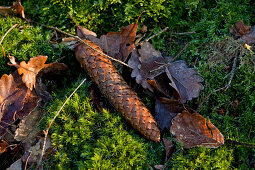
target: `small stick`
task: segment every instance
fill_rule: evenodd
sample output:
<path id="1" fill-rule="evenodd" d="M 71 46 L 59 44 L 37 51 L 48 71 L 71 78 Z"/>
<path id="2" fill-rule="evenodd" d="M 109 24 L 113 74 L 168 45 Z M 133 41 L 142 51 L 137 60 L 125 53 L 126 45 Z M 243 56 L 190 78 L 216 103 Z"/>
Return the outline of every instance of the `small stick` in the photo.
<path id="1" fill-rule="evenodd" d="M 105 54 L 98 50 L 94 48 L 79 37 L 66 32 L 59 29 L 55 27 L 47 26 L 43 25 L 46 27 L 57 31 L 67 35 L 73 37 L 77 39 L 81 42 L 89 47 L 93 50 L 99 53 L 100 54 L 105 56 L 112 60 L 120 63 L 130 68 L 131 68 L 129 65 L 121 61 L 109 56 L 110 55 Z"/>
<path id="2" fill-rule="evenodd" d="M 4 48 L 2 45 L 1 43 L 1 45 L 3 52 L 4 58 L 6 56 Z"/>
<path id="3" fill-rule="evenodd" d="M 11 30 L 15 28 L 18 24 L 13 25 L 6 33 L 5 33 L 0 42 L 0 46 L 1 45 L 4 39 Z"/>
<path id="4" fill-rule="evenodd" d="M 226 91 L 231 85 L 232 79 L 233 79 L 236 66 L 237 62 L 238 55 L 236 55 L 234 61 L 231 72 L 231 75 L 229 81 L 227 85 L 221 88 L 215 90 L 212 92 L 217 92 L 222 90 Z"/>
<path id="5" fill-rule="evenodd" d="M 221 88 L 214 90 L 207 96 L 206 97 L 199 105 L 197 109 L 198 110 L 199 110 L 201 106 L 206 102 L 204 101 L 208 101 L 207 100 L 212 94 L 222 90 L 226 91 L 231 85 L 232 80 L 234 76 L 234 73 L 236 68 L 238 56 L 237 54 L 234 59 L 234 62 L 232 66 L 231 75 L 229 81 L 227 85 Z"/>
<path id="6" fill-rule="evenodd" d="M 176 59 L 177 58 L 178 58 L 189 45 L 189 43 L 186 43 L 185 45 L 179 52 L 172 60 L 171 62 L 175 61 Z"/>
<path id="7" fill-rule="evenodd" d="M 69 12 L 68 14 L 71 19 L 75 24 L 77 26 L 79 26 L 76 21 Z"/>
<path id="8" fill-rule="evenodd" d="M 183 32 L 181 33 L 175 33 L 173 34 L 180 35 L 193 34 L 197 33 L 195 32 Z"/>
<path id="9" fill-rule="evenodd" d="M 26 170 L 27 168 L 27 164 L 32 152 L 33 151 L 29 152 L 29 154 L 26 160 L 25 169 Z"/>
<path id="10" fill-rule="evenodd" d="M 156 34 L 155 34 L 151 36 L 145 40 L 139 43 L 134 47 L 136 47 L 144 43 L 145 42 L 147 42 L 151 39 L 166 31 L 169 27 L 167 27 L 165 28 Z"/>
<path id="11" fill-rule="evenodd" d="M 79 85 L 66 100 L 58 111 L 54 117 L 51 121 L 49 125 L 48 126 L 46 131 L 44 131 L 44 136 L 45 134 L 43 145 L 42 151 L 39 161 L 39 165 L 41 165 L 43 156 L 45 151 L 46 143 L 47 138 L 49 130 L 52 124 L 59 114 L 65 105 L 70 99 L 73 95 L 80 87 L 86 80 L 86 77 Z"/>
<path id="12" fill-rule="evenodd" d="M 252 144 L 240 142 L 233 140 L 228 139 L 224 141 L 226 142 L 224 143 L 228 143 L 234 145 L 239 145 L 252 148 L 255 148 L 255 144 Z"/>
<path id="13" fill-rule="evenodd" d="M 157 71 L 162 69 L 166 66 L 167 66 L 171 63 L 178 57 L 179 57 L 184 50 L 188 47 L 189 43 L 186 43 L 183 49 L 180 50 L 178 54 L 174 57 L 170 63 L 165 63 L 167 64 L 162 63 L 158 63 L 161 64 L 162 64 L 162 65 L 155 69 L 150 71 L 151 74 L 152 72 Z"/>

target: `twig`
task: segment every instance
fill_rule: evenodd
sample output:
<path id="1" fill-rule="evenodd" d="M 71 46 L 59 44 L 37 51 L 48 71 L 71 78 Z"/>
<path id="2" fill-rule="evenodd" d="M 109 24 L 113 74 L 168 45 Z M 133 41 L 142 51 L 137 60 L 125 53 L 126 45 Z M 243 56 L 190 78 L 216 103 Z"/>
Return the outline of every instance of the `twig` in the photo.
<path id="1" fill-rule="evenodd" d="M 178 58 L 189 45 L 189 43 L 186 43 L 185 45 L 179 52 L 172 60 L 171 62 L 175 61 L 176 59 L 177 58 Z"/>
<path id="2" fill-rule="evenodd" d="M 73 37 L 77 39 L 81 42 L 83 43 L 89 47 L 93 50 L 99 53 L 100 54 L 105 56 L 112 60 L 120 63 L 130 68 L 131 68 L 129 65 L 121 61 L 109 56 L 110 55 L 105 54 L 98 50 L 94 48 L 79 37 L 66 32 L 59 29 L 55 27 L 43 25 L 44 26 L 48 28 L 53 29 L 57 31 L 67 35 Z"/>
<path id="3" fill-rule="evenodd" d="M 27 164 L 32 152 L 33 151 L 29 152 L 29 154 L 26 160 L 25 169 L 26 170 L 27 168 Z"/>
<path id="4" fill-rule="evenodd" d="M 79 26 L 76 21 L 69 12 L 68 14 L 71 19 L 75 24 L 77 26 Z"/>
<path id="5" fill-rule="evenodd" d="M 236 55 L 234 59 L 234 64 L 233 62 L 230 78 L 228 84 L 221 88 L 214 90 L 207 96 L 205 98 L 199 105 L 197 108 L 198 111 L 200 108 L 207 100 L 212 94 L 222 90 L 226 91 L 231 85 L 232 80 L 234 76 L 235 68 L 236 70 L 237 60 L 239 55 Z"/>
<path id="6" fill-rule="evenodd" d="M 134 47 L 136 47 L 144 43 L 145 42 L 147 42 L 151 39 L 166 31 L 169 27 L 167 27 L 165 28 L 156 34 L 155 34 L 151 36 L 145 40 L 139 43 Z"/>
<path id="7" fill-rule="evenodd" d="M 184 47 L 182 47 L 184 48 L 180 50 L 178 54 L 174 57 L 170 63 L 168 63 L 164 64 L 165 63 L 161 63 L 159 64 L 163 64 L 162 65 L 157 68 L 150 71 L 150 73 L 160 70 L 167 66 L 171 63 L 178 57 L 179 57 L 184 50 L 188 47 L 189 43 L 186 43 Z"/>
<path id="8" fill-rule="evenodd" d="M 0 46 L 1 45 L 4 39 L 11 30 L 15 28 L 18 24 L 13 25 L 6 33 L 5 33 L 0 42 Z"/>
<path id="9" fill-rule="evenodd" d="M 175 33 L 173 34 L 180 35 L 193 34 L 197 33 L 195 32 L 183 32 L 181 33 Z"/>
<path id="10" fill-rule="evenodd" d="M 226 91 L 231 85 L 232 79 L 233 79 L 236 66 L 238 57 L 238 55 L 236 55 L 234 61 L 231 72 L 231 74 L 228 84 L 225 86 L 216 90 L 213 91 L 215 92 L 219 92 L 217 91 L 225 90 Z"/>
<path id="11" fill-rule="evenodd" d="M 207 100 L 214 92 L 213 90 L 210 94 L 209 92 L 209 96 L 208 94 L 204 99 L 198 106 L 196 110 L 198 110 L 196 111 L 200 110 L 201 107 Z"/>
<path id="12" fill-rule="evenodd" d="M 4 58 L 6 56 L 4 48 L 2 45 L 1 43 L 1 45 L 3 52 Z"/>
<path id="13" fill-rule="evenodd" d="M 224 141 L 226 142 L 224 143 L 228 143 L 234 145 L 239 145 L 252 148 L 255 148 L 255 144 L 252 144 L 240 142 L 233 140 L 228 139 Z"/>
<path id="14" fill-rule="evenodd" d="M 87 79 L 85 78 L 79 85 L 66 100 L 58 111 L 54 117 L 51 121 L 49 125 L 48 126 L 46 131 L 44 131 L 44 136 L 45 134 L 43 145 L 42 151 L 39 162 L 39 165 L 41 165 L 43 156 L 45 151 L 46 143 L 49 130 L 52 124 L 61 111 L 65 105 L 70 99 L 73 95 L 80 87 L 85 81 Z"/>

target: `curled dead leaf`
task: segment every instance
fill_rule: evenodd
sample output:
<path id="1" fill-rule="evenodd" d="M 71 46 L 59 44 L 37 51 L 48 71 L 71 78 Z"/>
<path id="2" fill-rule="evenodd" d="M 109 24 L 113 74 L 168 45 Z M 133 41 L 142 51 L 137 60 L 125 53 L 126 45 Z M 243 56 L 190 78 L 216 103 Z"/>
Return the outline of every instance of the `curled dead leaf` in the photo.
<path id="1" fill-rule="evenodd" d="M 165 138 L 163 138 L 164 146 L 165 144 L 165 149 L 166 153 L 165 160 L 166 160 L 170 159 L 168 158 L 171 157 L 172 153 L 173 155 L 174 149 L 173 145 L 171 141 Z"/>
<path id="2" fill-rule="evenodd" d="M 250 33 L 251 26 L 245 25 L 243 21 L 244 20 L 241 20 L 237 22 L 234 27 L 230 27 L 230 33 L 231 33 L 236 36 L 242 36 L 246 34 Z"/>
<path id="3" fill-rule="evenodd" d="M 166 71 L 168 77 L 171 81 L 170 85 L 173 87 L 180 96 L 182 102 L 184 103 L 188 100 L 198 97 L 200 90 L 203 90 L 204 86 L 200 83 L 204 81 L 203 80 L 201 77 L 197 75 L 197 71 L 196 70 L 192 68 L 188 68 L 188 67 L 185 61 L 181 60 L 180 61 L 176 61 L 172 63 L 171 63 L 167 66 Z"/>
<path id="4" fill-rule="evenodd" d="M 161 130 L 168 129 L 166 130 L 170 130 L 171 124 L 172 119 L 179 113 L 181 113 L 184 109 L 180 102 L 179 102 L 176 100 L 172 100 L 168 98 L 160 97 L 161 98 L 157 98 L 155 104 L 155 110 L 156 116 L 155 114 L 155 119 L 157 122 Z"/>
<path id="5" fill-rule="evenodd" d="M 24 7 L 22 5 L 20 0 L 16 0 L 13 4 L 12 6 L 8 7 L 4 7 L 0 6 L 0 14 L 4 15 L 5 16 L 9 15 L 11 13 L 12 9 L 16 15 L 21 18 L 25 19 Z"/>
<path id="6" fill-rule="evenodd" d="M 45 85 L 42 83 L 41 78 L 44 74 L 45 75 L 52 73 L 57 73 L 63 71 L 67 68 L 64 64 L 56 63 L 44 64 L 47 58 L 46 56 L 39 56 L 31 59 L 27 64 L 23 61 L 18 65 L 15 60 L 14 57 L 10 57 L 10 60 L 13 65 L 18 67 L 18 70 L 9 75 L 3 75 L 0 80 L 0 137 L 4 136 L 8 129 L 14 123 L 19 119 L 21 119 L 31 113 L 38 105 L 39 101 L 43 100 L 45 102 L 49 100 L 49 95 L 45 89 Z M 23 74 L 22 78 L 19 74 Z M 32 88 L 36 85 L 36 89 Z"/>
<path id="7" fill-rule="evenodd" d="M 10 145 L 4 142 L 2 143 L 1 141 L 0 146 L 0 154 L 1 154 L 7 151 L 7 149 L 9 146 Z"/>
<path id="8" fill-rule="evenodd" d="M 175 140 L 178 142 L 182 142 L 185 148 L 190 148 L 194 147 L 201 146 L 208 148 L 216 148 L 224 144 L 224 138 L 220 131 L 211 123 L 209 119 L 207 120 L 197 113 L 192 114 L 185 110 L 180 114 L 177 115 L 172 121 L 172 125 L 170 129 L 171 133 L 175 135 L 176 136 Z"/>

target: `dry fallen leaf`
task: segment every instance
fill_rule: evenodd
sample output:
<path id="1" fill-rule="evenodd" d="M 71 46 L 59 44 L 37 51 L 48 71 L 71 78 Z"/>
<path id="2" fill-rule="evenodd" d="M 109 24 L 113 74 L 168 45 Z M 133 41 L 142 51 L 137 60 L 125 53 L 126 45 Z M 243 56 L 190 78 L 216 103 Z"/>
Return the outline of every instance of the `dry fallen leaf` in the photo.
<path id="1" fill-rule="evenodd" d="M 174 149 L 173 145 L 171 141 L 165 138 L 163 138 L 164 146 L 165 144 L 165 149 L 166 153 L 165 160 L 168 160 L 170 158 L 174 151 Z"/>
<path id="2" fill-rule="evenodd" d="M 22 75 L 22 80 L 30 90 L 34 90 L 32 89 L 35 88 L 36 84 L 36 80 L 38 77 L 38 75 L 51 74 L 58 74 L 67 69 L 66 65 L 59 63 L 53 63 L 45 64 L 46 61 L 48 57 L 46 56 L 39 55 L 39 56 L 32 58 L 31 57 L 27 64 L 25 61 L 22 61 L 19 66 L 13 58 L 14 57 L 10 57 L 11 64 L 19 68 L 17 69 L 19 74 Z"/>
<path id="3" fill-rule="evenodd" d="M 25 18 L 24 9 L 24 8 L 21 3 L 21 0 L 16 0 L 18 1 L 14 2 L 12 8 L 14 9 L 14 13 L 20 17 L 23 18 Z"/>
<path id="4" fill-rule="evenodd" d="M 41 69 L 45 67 L 46 64 L 43 64 L 46 62 L 47 58 L 47 56 L 41 56 L 41 55 L 34 58 L 31 58 L 27 64 L 25 61 L 23 61 L 20 63 L 20 67 L 18 68 L 18 72 L 21 76 L 22 74 L 22 80 L 31 91 L 35 86 L 36 81 L 36 77 L 38 73 Z"/>
<path id="5" fill-rule="evenodd" d="M 146 42 L 141 45 L 140 49 L 133 51 L 131 57 L 128 62 L 132 69 L 131 77 L 136 78 L 136 82 L 142 85 L 143 88 L 148 89 L 153 93 L 155 89 L 165 95 L 165 97 L 171 98 L 173 96 L 184 103 L 188 100 L 190 100 L 193 98 L 198 97 L 199 93 L 203 88 L 203 85 L 200 83 L 204 80 L 199 76 L 198 77 L 196 70 L 188 67 L 185 61 L 179 61 L 171 62 L 172 58 L 170 57 L 162 57 L 160 53 L 156 50 L 154 48 L 149 42 Z"/>
<path id="6" fill-rule="evenodd" d="M 5 170 L 22 170 L 22 164 L 21 159 L 19 159 L 12 164 L 11 165 L 10 167 Z"/>
<path id="7" fill-rule="evenodd" d="M 12 65 L 19 67 L 18 70 L 9 75 L 3 75 L 0 80 L 0 138 L 6 133 L 7 128 L 11 126 L 15 122 L 19 119 L 21 119 L 26 116 L 37 107 L 40 100 L 47 102 L 49 98 L 49 95 L 45 89 L 45 85 L 43 84 L 41 79 L 43 76 L 64 71 L 67 67 L 63 64 L 59 63 L 44 64 L 47 58 L 46 56 L 41 56 L 30 59 L 27 65 L 24 61 L 19 66 L 15 61 L 14 57 L 10 57 L 10 61 L 12 62 Z M 33 87 L 36 83 L 36 90 L 33 89 Z M 22 78 L 18 73 L 23 74 Z"/>
<path id="8" fill-rule="evenodd" d="M 241 37 L 242 40 L 249 45 L 254 45 L 255 43 L 255 26 L 252 26 L 251 29 L 250 33 L 246 34 Z"/>
<path id="9" fill-rule="evenodd" d="M 222 134 L 220 132 L 210 121 L 211 120 L 207 120 L 197 113 L 192 114 L 185 110 L 180 114 L 177 115 L 172 121 L 172 125 L 170 129 L 171 133 L 175 135 L 176 136 L 175 140 L 178 142 L 182 142 L 185 148 L 190 148 L 199 146 L 203 146 L 207 148 L 216 148 L 224 144 L 224 138 Z"/>
<path id="10" fill-rule="evenodd" d="M 161 130 L 168 129 L 166 130 L 170 130 L 171 122 L 174 117 L 179 113 L 181 113 L 184 109 L 182 105 L 176 100 L 172 100 L 167 98 L 159 97 L 161 98 L 157 98 L 155 104 L 155 119 L 157 122 Z"/>
<path id="11" fill-rule="evenodd" d="M 101 36 L 98 40 L 96 33 L 95 33 L 80 26 L 77 27 L 77 32 L 78 36 L 82 39 L 86 39 L 91 41 L 95 44 L 101 47 L 106 54 L 114 58 L 122 61 L 125 62 L 127 58 L 132 51 L 134 47 L 134 42 L 138 25 L 137 24 L 136 22 L 125 27 L 120 28 L 120 32 L 110 32 L 105 35 Z"/>
<path id="12" fill-rule="evenodd" d="M 180 96 L 182 102 L 184 103 L 188 100 L 198 97 L 200 90 L 203 90 L 204 86 L 200 83 L 204 81 L 203 80 L 199 75 L 198 77 L 196 70 L 192 68 L 188 68 L 188 67 L 185 61 L 181 60 L 180 61 L 176 61 L 172 63 L 171 63 L 167 66 L 166 71 L 167 75 L 171 81 L 170 85 L 177 91 Z"/>
<path id="13" fill-rule="evenodd" d="M 101 47 L 106 54 L 124 62 L 125 62 L 127 58 L 132 51 L 134 47 L 134 42 L 138 25 L 136 24 L 138 23 L 134 23 L 120 29 L 120 32 L 110 32 L 105 35 L 101 36 L 100 41 L 101 39 L 102 45 Z"/>
<path id="14" fill-rule="evenodd" d="M 29 165 L 33 163 L 39 163 L 39 162 L 42 152 L 43 145 L 44 141 L 44 137 L 41 137 L 38 141 L 37 143 L 32 146 L 28 147 L 30 148 L 25 148 L 26 151 L 25 152 L 21 159 L 23 163 L 26 163 L 26 160 L 28 165 Z M 51 141 L 49 137 L 46 140 L 45 150 L 49 149 L 51 145 Z M 29 159 L 26 158 L 30 157 L 29 158 Z"/>
<path id="15" fill-rule="evenodd" d="M 242 36 L 246 34 L 250 33 L 251 26 L 245 25 L 243 21 L 244 20 L 240 20 L 240 21 L 236 23 L 234 27 L 230 27 L 230 33 L 231 33 L 236 36 Z"/>
<path id="16" fill-rule="evenodd" d="M 242 20 L 240 20 L 240 21 L 236 23 L 234 27 L 230 27 L 230 33 L 234 35 L 236 37 L 240 37 L 240 39 L 244 41 L 246 44 L 250 45 L 254 45 L 255 43 L 255 26 L 251 26 L 253 27 L 244 24 Z"/>
<path id="17" fill-rule="evenodd" d="M 128 65 L 133 69 L 131 75 L 132 78 L 136 78 L 136 83 L 141 84 L 143 88 L 148 89 L 153 92 L 152 86 L 147 82 L 148 78 L 150 80 L 165 71 L 161 69 L 157 70 L 159 67 L 165 64 L 172 59 L 170 58 L 163 58 L 160 53 L 159 51 L 155 50 L 153 46 L 148 42 L 144 42 L 138 50 L 137 49 L 133 51 L 129 60 L 128 61 Z"/>
<path id="18" fill-rule="evenodd" d="M 9 14 L 11 11 L 11 7 L 4 7 L 0 6 L 0 14 L 5 16 L 9 15 Z"/>
<path id="19" fill-rule="evenodd" d="M 0 146 L 0 154 L 1 154 L 7 151 L 7 149 L 9 146 L 10 145 L 4 142 L 2 143 L 1 141 Z"/>
<path id="20" fill-rule="evenodd" d="M 0 14 L 4 15 L 5 16 L 9 15 L 11 13 L 12 9 L 16 15 L 21 18 L 25 19 L 24 7 L 22 5 L 20 0 L 16 0 L 11 7 L 1 7 L 0 5 Z"/>
<path id="21" fill-rule="evenodd" d="M 79 38 L 80 37 L 82 39 L 86 39 L 91 41 L 100 46 L 101 46 L 101 40 L 97 38 L 97 34 L 96 33 L 91 31 L 87 29 L 82 27 L 83 26 L 78 26 L 76 31 Z"/>
<path id="22" fill-rule="evenodd" d="M 1 79 L 0 80 L 0 129 L 0 136 L 1 136 L 6 132 L 6 128 L 13 123 L 19 118 L 20 118 L 29 113 L 33 110 L 34 105 L 36 105 L 39 100 L 35 93 L 27 89 L 27 87 L 22 82 L 21 78 L 16 71 L 10 75 L 3 75 Z"/>

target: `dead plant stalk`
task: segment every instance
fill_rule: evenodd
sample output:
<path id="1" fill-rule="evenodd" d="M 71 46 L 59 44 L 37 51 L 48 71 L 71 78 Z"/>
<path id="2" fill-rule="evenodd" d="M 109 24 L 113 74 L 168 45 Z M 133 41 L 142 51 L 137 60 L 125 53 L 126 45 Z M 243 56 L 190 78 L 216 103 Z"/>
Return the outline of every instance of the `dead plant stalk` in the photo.
<path id="1" fill-rule="evenodd" d="M 54 117 L 51 121 L 46 130 L 45 132 L 44 130 L 44 136 L 45 134 L 43 145 L 41 156 L 39 161 L 39 165 L 41 165 L 43 156 L 45 151 L 46 143 L 49 130 L 52 124 L 62 110 L 63 108 L 73 95 L 80 87 L 86 80 L 86 77 L 79 85 L 71 94 L 66 100 L 58 111 Z"/>

